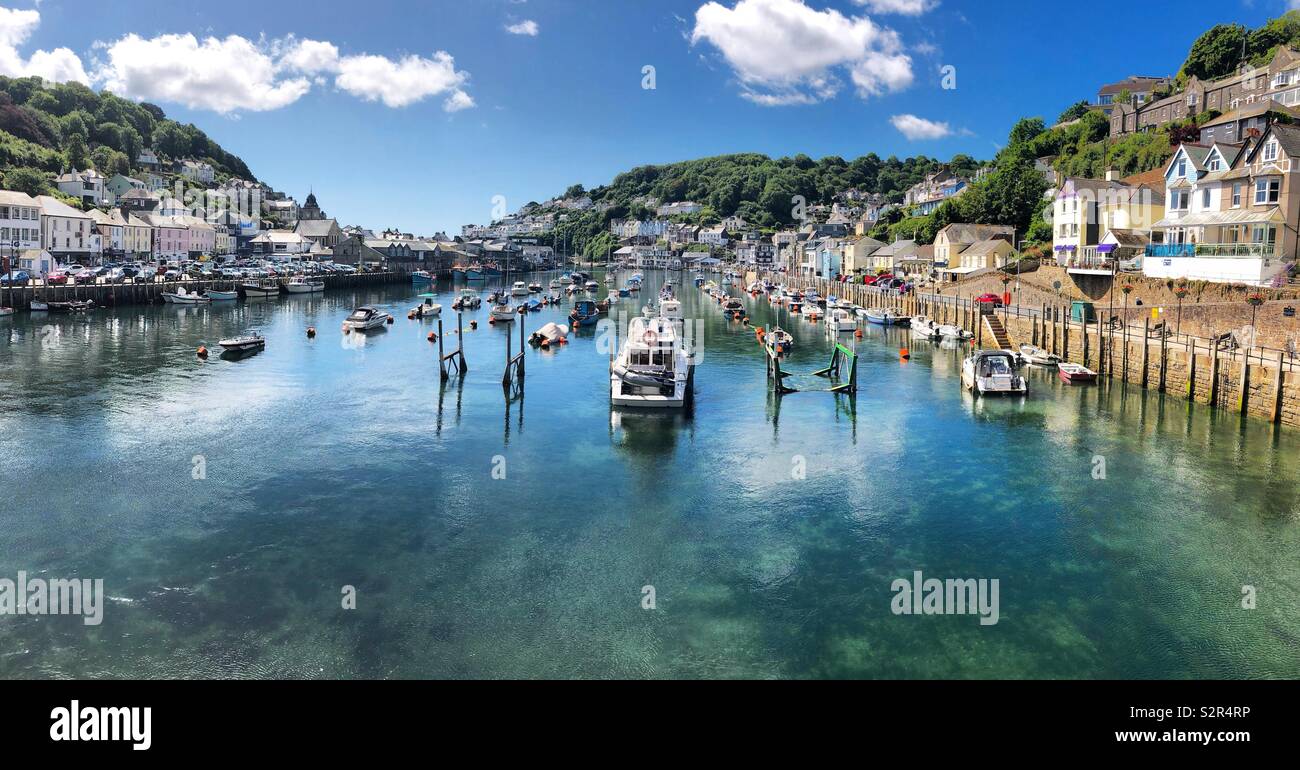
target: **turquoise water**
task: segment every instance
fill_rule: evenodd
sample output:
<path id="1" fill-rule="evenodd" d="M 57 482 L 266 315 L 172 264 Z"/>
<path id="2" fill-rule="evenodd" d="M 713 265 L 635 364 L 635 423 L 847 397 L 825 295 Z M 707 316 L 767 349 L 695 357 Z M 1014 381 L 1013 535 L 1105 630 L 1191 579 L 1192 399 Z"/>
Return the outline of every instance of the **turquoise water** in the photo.
<path id="1" fill-rule="evenodd" d="M 1067 387 L 1035 371 L 1028 400 L 975 400 L 958 387 L 961 351 L 911 341 L 902 330 L 865 329 L 856 400 L 816 392 L 770 397 L 753 331 L 732 324 L 693 287 L 680 290 L 704 351 L 689 415 L 611 414 L 602 331 L 583 330 L 557 351 L 528 351 L 524 399 L 507 405 L 501 387 L 507 332 L 486 326 L 487 308 L 466 315 L 483 323 L 463 335 L 471 372 L 461 383 L 440 387 L 431 322 L 406 320 L 416 292 L 404 286 L 205 308 L 156 307 L 0 321 L 0 574 L 103 578 L 109 599 L 99 627 L 72 617 L 0 617 L 0 677 L 1300 677 L 1300 442 L 1295 434 L 1128 387 Z M 983 627 L 975 616 L 896 616 L 890 584 L 918 570 L 928 577 L 1000 580 L 1000 621 Z M 799 345 L 787 369 L 807 372 L 826 365 L 830 348 L 821 330 L 750 300 L 757 325 L 777 320 L 795 330 Z M 243 360 L 196 359 L 195 348 L 252 328 L 269 338 L 266 352 Z M 340 324 L 352 307 L 369 301 L 395 312 L 396 324 L 370 336 L 340 334 Z M 568 304 L 527 318 L 528 331 L 567 314 Z M 1243 585 L 1257 589 L 1257 609 L 1241 609 Z M 356 610 L 341 608 L 343 586 L 356 588 Z M 643 586 L 654 586 L 656 608 L 642 609 Z M 1106 479 L 1092 478 L 1096 456 L 1105 457 Z M 206 462 L 206 479 L 192 478 L 196 455 Z M 442 285 L 450 327 L 452 288 Z"/>

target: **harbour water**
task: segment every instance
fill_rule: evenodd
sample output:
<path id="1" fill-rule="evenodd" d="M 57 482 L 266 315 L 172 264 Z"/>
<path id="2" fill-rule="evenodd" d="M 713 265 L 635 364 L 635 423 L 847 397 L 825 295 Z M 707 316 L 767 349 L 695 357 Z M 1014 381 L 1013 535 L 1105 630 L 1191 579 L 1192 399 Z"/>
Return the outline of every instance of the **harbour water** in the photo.
<path id="1" fill-rule="evenodd" d="M 155 307 L 0 320 L 0 577 L 102 578 L 109 598 L 98 627 L 74 617 L 0 616 L 0 677 L 396 677 L 865 677 L 1300 677 L 1300 436 L 1124 385 L 1067 387 L 1045 372 L 1032 372 L 1028 399 L 976 400 L 958 387 L 961 351 L 911 340 L 906 330 L 866 329 L 858 342 L 860 391 L 854 399 L 814 391 L 771 397 L 754 331 L 724 319 L 716 306 L 689 284 L 677 290 L 704 353 L 689 414 L 610 414 L 607 352 L 599 330 L 580 330 L 557 350 L 528 350 L 524 398 L 508 405 L 501 390 L 507 331 L 487 325 L 488 307 L 466 314 L 467 377 L 441 387 L 431 322 L 405 318 L 420 289 L 398 286 L 205 307 Z M 982 626 L 975 616 L 902 616 L 891 613 L 892 582 L 921 570 L 926 577 L 1000 580 L 999 622 Z M 746 297 L 756 326 L 779 322 L 798 338 L 787 370 L 808 372 L 825 365 L 831 351 L 822 328 Z M 244 360 L 197 359 L 195 348 L 250 329 L 266 335 L 267 351 Z M 342 335 L 342 318 L 366 302 L 397 315 L 395 325 L 370 335 Z M 629 314 L 656 297 L 662 275 L 650 274 L 642 296 L 614 307 Z M 441 284 L 446 344 L 454 347 L 453 286 Z M 526 317 L 528 332 L 568 313 L 568 303 Z M 1242 609 L 1244 586 L 1254 587 L 1256 609 Z M 346 586 L 355 588 L 356 609 L 341 607 Z"/>

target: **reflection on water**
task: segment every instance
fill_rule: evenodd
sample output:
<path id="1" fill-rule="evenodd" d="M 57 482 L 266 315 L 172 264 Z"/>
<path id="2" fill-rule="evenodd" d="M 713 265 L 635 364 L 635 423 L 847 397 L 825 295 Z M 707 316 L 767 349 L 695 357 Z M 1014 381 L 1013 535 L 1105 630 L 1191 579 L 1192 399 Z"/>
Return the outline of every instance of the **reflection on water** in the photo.
<path id="1" fill-rule="evenodd" d="M 753 328 L 734 323 L 688 282 L 677 291 L 703 354 L 690 411 L 668 413 L 610 410 L 608 333 L 584 328 L 552 351 L 527 349 L 523 391 L 511 399 L 501 385 L 520 330 L 490 327 L 487 307 L 466 313 L 459 338 L 451 311 L 444 318 L 446 353 L 463 341 L 469 372 L 442 383 L 432 321 L 405 318 L 419 291 L 403 286 L 200 307 L 122 308 L 75 316 L 16 316 L 0 328 L 0 577 L 27 572 L 103 578 L 111 598 L 100 628 L 58 617 L 0 622 L 0 676 L 599 677 L 622 676 L 1085 677 L 1300 676 L 1294 648 L 1300 633 L 1300 444 L 1293 433 L 1120 384 L 1069 388 L 1046 371 L 1032 371 L 1026 399 L 974 399 L 959 386 L 963 345 L 916 340 L 906 329 L 863 326 L 863 338 L 836 337 L 860 356 L 857 397 L 815 391 L 773 397 Z M 1001 579 L 1001 619 L 997 626 L 889 613 L 890 582 L 917 569 L 941 576 Z M 826 367 L 832 346 L 822 327 L 760 300 L 747 300 L 754 327 L 778 324 L 796 336 L 786 370 L 807 373 Z M 251 331 L 267 337 L 267 350 L 239 361 L 196 357 L 197 347 Z M 342 320 L 363 303 L 394 313 L 396 324 L 369 334 L 342 334 Z M 568 314 L 571 299 L 522 319 L 525 335 Z M 616 306 L 628 319 L 657 296 L 660 277 L 652 274 L 643 293 Z M 342 611 L 337 597 L 344 584 L 358 588 L 358 610 Z M 640 609 L 640 588 L 655 585 L 659 610 Z M 1258 587 L 1259 609 L 1240 609 L 1243 585 Z M 457 289 L 443 282 L 437 301 L 449 309 Z M 193 459 L 202 456 L 208 478 L 192 479 Z"/>

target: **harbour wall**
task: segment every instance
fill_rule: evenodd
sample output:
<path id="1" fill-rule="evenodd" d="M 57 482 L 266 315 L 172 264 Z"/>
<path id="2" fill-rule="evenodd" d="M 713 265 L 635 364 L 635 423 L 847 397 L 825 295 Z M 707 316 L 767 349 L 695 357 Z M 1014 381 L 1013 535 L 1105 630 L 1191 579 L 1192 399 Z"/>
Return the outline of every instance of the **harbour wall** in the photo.
<path id="1" fill-rule="evenodd" d="M 196 280 L 186 279 L 175 281 L 154 280 L 142 283 L 104 283 L 0 288 L 0 302 L 7 303 L 19 310 L 27 310 L 34 299 L 46 302 L 93 300 L 96 306 L 105 307 L 163 303 L 162 293 L 174 292 L 182 286 L 191 292 L 201 292 L 209 290 L 232 291 L 245 281 L 234 280 Z M 326 289 L 351 288 L 410 282 L 410 272 L 377 272 L 344 275 L 332 274 L 312 276 L 326 284 Z M 283 278 L 279 280 L 283 284 L 289 279 Z"/>
<path id="2" fill-rule="evenodd" d="M 800 279 L 798 286 L 815 288 L 820 294 L 836 296 L 864 307 L 889 307 L 906 315 L 926 315 L 943 324 L 954 323 L 976 335 L 972 341 L 977 348 L 1001 348 L 994 336 L 1003 329 L 1012 348 L 1027 344 L 1043 348 L 1069 362 L 1081 364 L 1097 372 L 1102 381 L 1128 383 L 1230 413 L 1264 419 L 1280 425 L 1300 427 L 1300 360 L 1286 351 L 1255 347 L 1230 349 L 1216 339 L 1182 334 L 1162 334 L 1163 324 L 1147 315 L 1138 322 L 1110 325 L 1103 322 L 1104 309 L 1098 309 L 1095 319 L 1086 324 L 1070 317 L 1070 304 L 1043 304 L 1037 308 L 1017 307 L 988 311 L 975 302 L 975 295 L 916 294 L 901 296 L 867 287 L 815 279 Z M 748 282 L 761 277 L 776 283 L 788 282 L 788 275 L 750 273 Z M 1162 318 L 1173 327 L 1173 319 L 1167 314 Z"/>

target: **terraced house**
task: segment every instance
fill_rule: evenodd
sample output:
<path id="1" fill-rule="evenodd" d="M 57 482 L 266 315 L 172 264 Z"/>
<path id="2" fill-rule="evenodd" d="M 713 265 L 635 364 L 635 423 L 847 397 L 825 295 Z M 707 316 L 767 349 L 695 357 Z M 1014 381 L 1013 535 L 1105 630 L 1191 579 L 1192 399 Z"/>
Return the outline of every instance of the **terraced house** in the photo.
<path id="1" fill-rule="evenodd" d="M 1181 145 L 1164 171 L 1169 193 L 1166 216 L 1152 228 L 1165 242 L 1148 246 L 1143 270 L 1148 276 L 1265 285 L 1285 279 L 1300 254 L 1296 225 L 1300 220 L 1300 194 L 1295 185 L 1300 162 L 1300 126 L 1274 124 L 1258 139 L 1240 148 L 1230 145 Z"/>

